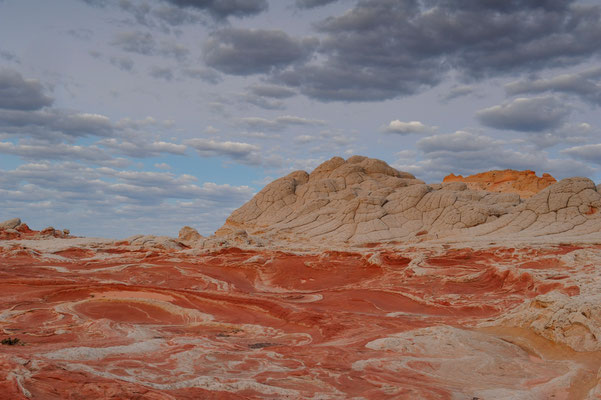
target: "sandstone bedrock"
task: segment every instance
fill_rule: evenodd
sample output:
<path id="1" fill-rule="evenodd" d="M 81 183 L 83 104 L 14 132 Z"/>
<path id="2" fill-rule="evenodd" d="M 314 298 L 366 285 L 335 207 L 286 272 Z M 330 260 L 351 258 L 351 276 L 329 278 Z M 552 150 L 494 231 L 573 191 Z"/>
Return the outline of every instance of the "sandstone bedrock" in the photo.
<path id="1" fill-rule="evenodd" d="M 397 171 L 382 161 L 354 155 L 346 160 L 336 157 L 320 165 L 312 172 L 296 171 L 269 184 L 247 203 L 232 214 L 215 234 L 225 235 L 242 230 L 249 234 L 287 239 L 292 242 L 309 241 L 334 244 L 343 242 L 360 243 L 407 240 L 420 236 L 424 239 L 448 237 L 457 238 L 525 238 L 584 237 L 597 238 L 601 230 L 601 196 L 594 182 L 584 177 L 570 178 L 548 185 L 554 179 L 549 176 L 534 180 L 538 186 L 546 187 L 528 198 L 522 199 L 518 193 L 471 190 L 466 182 L 453 181 L 436 184 L 427 184 L 408 173 Z M 531 179 L 531 175 L 526 172 L 525 177 Z"/>
<path id="2" fill-rule="evenodd" d="M 445 182 L 429 185 L 378 160 L 357 156 L 347 159 L 333 158 L 309 173 L 297 171 L 270 184 L 228 218 L 216 235 L 205 237 L 186 225 L 177 237 L 138 235 L 122 240 L 71 237 L 67 230 L 33 230 L 16 217 L 0 225 L 0 398 L 15 399 L 338 399 L 530 399 L 601 399 L 601 228 L 599 187 L 585 177 L 560 180 L 526 171 L 493 171 L 468 177 L 453 176 Z"/>

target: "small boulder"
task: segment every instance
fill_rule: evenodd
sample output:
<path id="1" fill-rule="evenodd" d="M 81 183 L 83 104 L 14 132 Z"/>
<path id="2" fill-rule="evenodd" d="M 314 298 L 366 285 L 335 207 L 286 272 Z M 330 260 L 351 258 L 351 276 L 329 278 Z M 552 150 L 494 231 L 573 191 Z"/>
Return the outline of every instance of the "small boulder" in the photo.
<path id="1" fill-rule="evenodd" d="M 198 233 L 198 231 L 193 228 L 189 226 L 184 226 L 179 232 L 178 237 L 179 241 L 184 242 L 195 242 L 201 239 L 203 236 Z"/>
<path id="2" fill-rule="evenodd" d="M 0 229 L 4 229 L 2 230 L 9 229 L 13 229 L 20 225 L 21 224 L 21 220 L 18 218 L 13 218 L 0 223 Z"/>

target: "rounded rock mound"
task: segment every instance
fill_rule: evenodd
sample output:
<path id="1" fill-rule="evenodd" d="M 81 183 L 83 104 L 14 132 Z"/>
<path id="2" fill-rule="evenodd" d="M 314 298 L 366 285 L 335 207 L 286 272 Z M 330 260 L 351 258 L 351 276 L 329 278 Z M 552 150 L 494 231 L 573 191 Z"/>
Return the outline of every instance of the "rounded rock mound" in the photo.
<path id="1" fill-rule="evenodd" d="M 316 241 L 326 243 L 360 243 L 390 241 L 403 241 L 417 237 L 421 240 L 457 235 L 476 236 L 537 236 L 566 234 L 583 235 L 601 232 L 601 219 L 597 211 L 601 206 L 601 197 L 594 183 L 586 178 L 569 178 L 547 187 L 529 199 L 524 200 L 516 193 L 501 193 L 470 189 L 465 182 L 446 182 L 428 185 L 411 174 L 395 170 L 383 161 L 360 156 L 353 156 L 346 160 L 336 156 L 318 166 L 313 172 L 296 171 L 269 184 L 247 203 L 232 213 L 224 225 L 215 233 L 219 236 L 242 231 L 279 240 L 299 241 Z"/>

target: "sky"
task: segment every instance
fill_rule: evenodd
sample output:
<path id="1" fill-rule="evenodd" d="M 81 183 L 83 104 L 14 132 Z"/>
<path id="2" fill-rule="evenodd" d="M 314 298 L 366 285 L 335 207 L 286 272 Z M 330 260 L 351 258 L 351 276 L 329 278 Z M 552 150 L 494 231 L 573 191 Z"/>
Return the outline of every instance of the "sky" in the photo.
<path id="1" fill-rule="evenodd" d="M 221 226 L 227 216 L 272 180 L 298 169 L 309 170 L 333 156 L 347 157 L 357 154 L 378 158 L 427 182 L 440 182 L 448 173 L 471 174 L 493 169 L 528 169 L 562 178 L 582 175 L 601 183 L 601 3 L 597 1 L 537 0 L 0 0 L 0 221 L 18 216 L 33 228 L 69 228 L 74 235 L 123 238 L 138 233 L 174 235 L 187 224 L 208 235 Z"/>

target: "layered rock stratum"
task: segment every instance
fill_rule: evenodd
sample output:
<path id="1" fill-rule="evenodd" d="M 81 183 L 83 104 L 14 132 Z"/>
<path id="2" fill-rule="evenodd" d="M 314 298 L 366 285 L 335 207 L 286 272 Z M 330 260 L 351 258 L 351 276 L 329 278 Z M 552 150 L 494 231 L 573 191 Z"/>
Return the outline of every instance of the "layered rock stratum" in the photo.
<path id="1" fill-rule="evenodd" d="M 12 399 L 413 399 L 597 399 L 601 397 L 601 226 L 598 188 L 587 178 L 569 178 L 551 185 L 526 199 L 514 194 L 469 189 L 465 182 L 426 184 L 379 161 L 360 157 L 330 160 L 311 173 L 295 172 L 272 183 L 233 214 L 215 236 L 203 237 L 190 227 L 183 227 L 178 237 L 138 235 L 122 240 L 73 237 L 55 229 L 32 230 L 16 218 L 0 224 L 0 397 Z"/>

